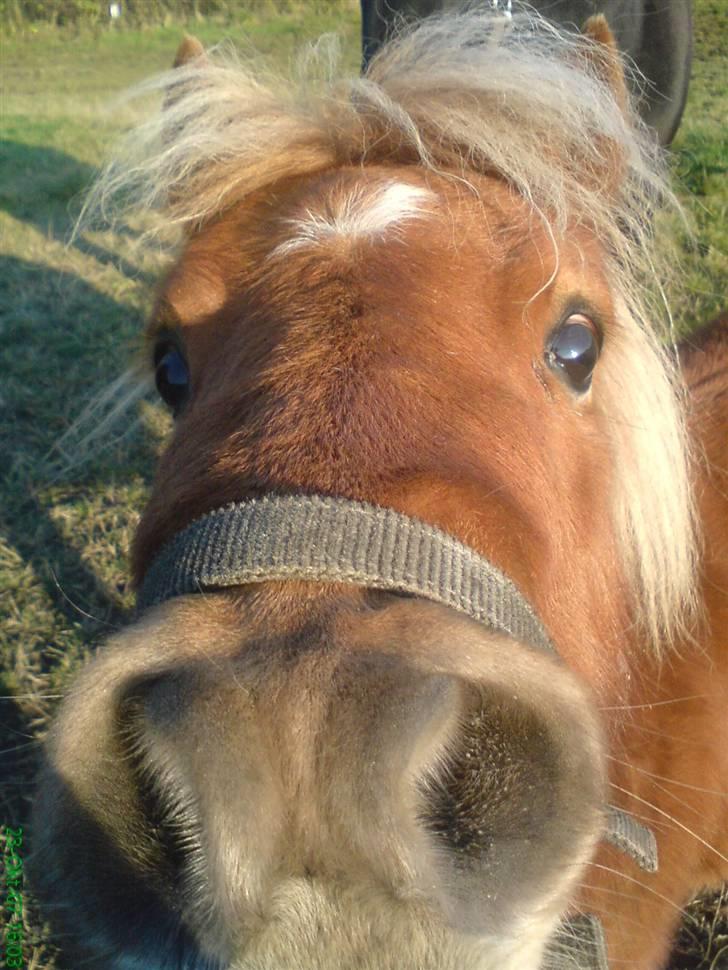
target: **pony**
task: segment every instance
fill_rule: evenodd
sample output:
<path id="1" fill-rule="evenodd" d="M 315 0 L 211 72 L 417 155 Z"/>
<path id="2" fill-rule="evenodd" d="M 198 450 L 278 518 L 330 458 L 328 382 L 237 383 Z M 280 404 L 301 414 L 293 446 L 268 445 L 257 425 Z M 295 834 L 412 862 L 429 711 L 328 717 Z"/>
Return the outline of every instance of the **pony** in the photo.
<path id="1" fill-rule="evenodd" d="M 233 970 L 543 970 L 608 964 L 650 970 L 664 968 L 684 901 L 727 874 L 728 516 L 728 328 L 725 319 L 676 350 L 662 295 L 660 210 L 673 204 L 659 151 L 630 104 L 622 62 L 604 17 L 590 18 L 581 35 L 560 31 L 533 14 L 472 11 L 428 20 L 389 41 L 360 77 L 339 77 L 325 43 L 310 51 L 304 69 L 285 80 L 186 38 L 170 72 L 145 87 L 160 94 L 160 110 L 134 130 L 92 190 L 88 212 L 156 210 L 161 230 L 178 238 L 173 263 L 159 285 L 147 332 L 149 365 L 176 420 L 132 548 L 140 614 L 81 671 L 50 730 L 34 813 L 35 882 L 85 966 Z"/>

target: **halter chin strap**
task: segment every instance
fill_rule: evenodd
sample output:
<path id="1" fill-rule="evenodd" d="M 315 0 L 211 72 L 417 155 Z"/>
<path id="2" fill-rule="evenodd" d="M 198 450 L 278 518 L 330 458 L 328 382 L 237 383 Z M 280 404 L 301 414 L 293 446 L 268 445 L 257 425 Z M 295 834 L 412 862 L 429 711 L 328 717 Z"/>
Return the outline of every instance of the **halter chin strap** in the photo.
<path id="1" fill-rule="evenodd" d="M 145 609 L 177 596 L 268 580 L 287 579 L 350 583 L 368 587 L 416 594 L 463 612 L 489 628 L 552 654 L 556 650 L 536 613 L 512 581 L 485 558 L 443 531 L 390 509 L 342 499 L 291 495 L 262 497 L 216 509 L 191 523 L 164 547 L 147 572 L 138 593 L 137 609 Z M 561 970 L 609 970 L 604 939 L 598 919 L 590 914 L 566 919 L 551 944 Z M 604 839 L 631 857 L 644 871 L 657 871 L 657 848 L 653 833 L 626 812 L 609 805 Z"/>

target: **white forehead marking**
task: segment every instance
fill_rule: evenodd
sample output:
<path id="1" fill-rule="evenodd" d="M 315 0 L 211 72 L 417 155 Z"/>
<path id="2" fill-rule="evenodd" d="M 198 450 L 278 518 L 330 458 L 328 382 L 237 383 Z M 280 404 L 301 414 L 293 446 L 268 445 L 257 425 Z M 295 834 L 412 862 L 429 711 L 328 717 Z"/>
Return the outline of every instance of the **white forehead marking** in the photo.
<path id="1" fill-rule="evenodd" d="M 357 187 L 339 200 L 329 200 L 325 214 L 307 210 L 305 218 L 287 220 L 294 230 L 293 237 L 277 246 L 272 255 L 287 253 L 304 246 L 311 245 L 336 237 L 351 239 L 357 237 L 383 235 L 388 230 L 422 215 L 428 204 L 436 200 L 435 194 L 426 189 L 400 182 L 393 182 L 386 185 Z"/>

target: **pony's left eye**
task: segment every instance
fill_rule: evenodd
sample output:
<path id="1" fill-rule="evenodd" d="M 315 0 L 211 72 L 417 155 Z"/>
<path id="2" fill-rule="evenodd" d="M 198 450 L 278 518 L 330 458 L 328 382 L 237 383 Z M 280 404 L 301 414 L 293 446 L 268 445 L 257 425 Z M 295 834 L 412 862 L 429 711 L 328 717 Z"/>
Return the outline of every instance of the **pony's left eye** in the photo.
<path id="1" fill-rule="evenodd" d="M 545 355 L 548 365 L 564 379 L 572 389 L 578 392 L 585 392 L 590 386 L 593 372 L 600 354 L 600 343 L 595 324 L 589 317 L 580 313 L 573 313 L 568 316 L 564 322 L 551 336 Z"/>
<path id="2" fill-rule="evenodd" d="M 168 344 L 161 344 L 155 352 L 155 381 L 157 389 L 160 395 L 176 416 L 187 400 L 189 393 L 189 371 L 188 366 L 181 352 L 175 346 Z"/>

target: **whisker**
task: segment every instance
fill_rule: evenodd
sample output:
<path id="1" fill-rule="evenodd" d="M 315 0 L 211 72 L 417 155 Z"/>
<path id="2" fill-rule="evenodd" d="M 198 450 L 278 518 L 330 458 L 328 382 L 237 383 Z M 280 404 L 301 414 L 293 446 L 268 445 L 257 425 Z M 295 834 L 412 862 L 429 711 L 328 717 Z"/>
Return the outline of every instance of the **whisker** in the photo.
<path id="1" fill-rule="evenodd" d="M 11 727 L 7 725 L 0 724 L 0 731 L 4 731 L 19 737 L 36 740 L 34 735 L 25 733 Z"/>
<path id="2" fill-rule="evenodd" d="M 41 699 L 61 699 L 66 695 L 62 694 L 45 694 L 28 692 L 30 693 L 23 693 L 4 695 L 0 695 L 0 700 L 8 700 Z"/>
<path id="3" fill-rule="evenodd" d="M 703 817 L 703 812 L 680 797 L 655 780 L 653 783 L 656 788 L 672 799 L 677 802 L 677 804 L 701 818 Z"/>
<path id="4" fill-rule="evenodd" d="M 108 621 L 89 613 L 81 608 L 65 591 L 62 587 L 53 568 L 50 566 L 50 571 L 54 584 L 61 595 L 68 604 L 81 615 L 86 618 L 115 630 L 121 629 L 120 625 Z"/>
<path id="5" fill-rule="evenodd" d="M 0 755 L 8 754 L 12 754 L 25 749 L 40 746 L 42 742 L 39 740 L 35 740 L 27 743 L 18 745 L 4 749 L 0 749 Z"/>
<path id="6" fill-rule="evenodd" d="M 704 740 L 696 739 L 692 741 L 684 736 L 675 736 L 662 731 L 658 731 L 639 724 L 635 724 L 630 727 L 637 730 L 654 737 L 675 742 L 682 745 L 700 745 L 704 746 Z"/>
<path id="7" fill-rule="evenodd" d="M 607 754 L 607 758 L 630 769 L 654 779 L 660 780 L 676 786 L 703 793 L 711 794 L 720 797 L 728 797 L 728 791 L 715 790 L 692 785 L 654 773 L 611 755 Z"/>
<path id="8" fill-rule="evenodd" d="M 658 707 L 700 699 L 704 699 L 718 695 L 702 694 L 695 694 L 682 697 L 669 699 L 648 703 L 625 705 L 603 706 L 598 708 L 599 712 L 650 709 Z"/>
<path id="9" fill-rule="evenodd" d="M 728 863 L 728 858 L 699 835 L 677 819 L 647 800 L 612 782 L 609 784 L 616 789 L 644 804 L 669 820 L 675 825 L 693 837 L 706 848 L 712 852 L 723 861 Z"/>
<path id="10" fill-rule="evenodd" d="M 611 873 L 628 881 L 643 889 L 666 903 L 679 914 L 684 919 L 692 922 L 696 922 L 694 917 L 686 910 L 676 904 L 673 900 L 651 887 L 643 881 L 618 870 L 612 867 L 591 861 L 587 865 Z"/>
<path id="11" fill-rule="evenodd" d="M 580 883 L 580 888 L 610 895 L 616 896 L 622 899 L 634 900 L 634 897 L 628 893 L 606 887 L 588 883 Z M 617 915 L 621 923 L 630 924 L 642 928 L 644 924 L 639 920 L 625 915 L 622 910 L 613 911 L 607 908 L 600 907 L 598 915 Z"/>

